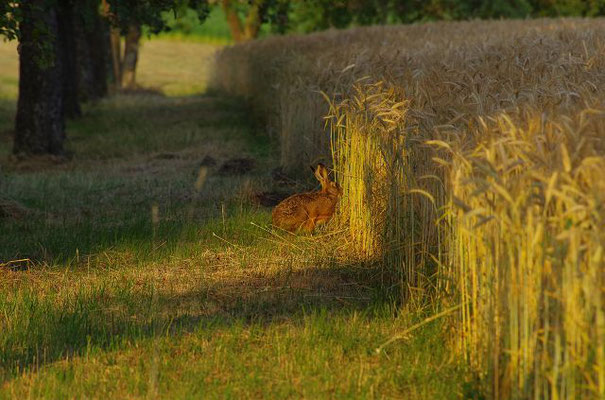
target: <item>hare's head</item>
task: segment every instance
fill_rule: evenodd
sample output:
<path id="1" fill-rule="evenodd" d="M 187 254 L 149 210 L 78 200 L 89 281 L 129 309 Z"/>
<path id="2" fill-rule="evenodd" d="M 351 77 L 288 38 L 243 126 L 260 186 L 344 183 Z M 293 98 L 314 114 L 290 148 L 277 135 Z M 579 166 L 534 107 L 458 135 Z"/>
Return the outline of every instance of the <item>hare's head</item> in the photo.
<path id="1" fill-rule="evenodd" d="M 330 180 L 328 175 L 328 171 L 326 167 L 320 162 L 315 168 L 311 167 L 313 171 L 315 176 L 321 184 L 322 188 L 322 193 L 326 193 L 331 196 L 338 197 L 342 195 L 342 189 L 338 183 Z"/>

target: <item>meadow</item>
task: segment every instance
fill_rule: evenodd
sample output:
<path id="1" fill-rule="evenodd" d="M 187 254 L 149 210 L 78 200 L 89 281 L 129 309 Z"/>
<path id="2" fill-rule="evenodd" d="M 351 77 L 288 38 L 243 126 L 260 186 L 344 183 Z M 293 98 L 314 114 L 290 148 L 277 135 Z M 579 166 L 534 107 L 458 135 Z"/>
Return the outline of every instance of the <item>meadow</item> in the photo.
<path id="1" fill-rule="evenodd" d="M 397 287 L 406 304 L 432 304 L 436 316 L 452 329 L 448 349 L 469 368 L 479 391 L 489 398 L 603 398 L 605 394 L 605 183 L 605 25 L 603 19 L 544 19 L 517 21 L 478 21 L 361 28 L 299 36 L 275 37 L 220 50 L 210 86 L 249 100 L 255 112 L 264 118 L 268 135 L 279 139 L 281 164 L 292 172 L 321 159 L 332 164 L 345 193 L 333 229 L 343 231 L 348 255 L 364 262 L 377 262 L 391 275 L 399 276 Z"/>
<path id="2" fill-rule="evenodd" d="M 17 58 L 14 43 L 0 43 L 0 198 L 9 205 L 0 217 L 0 398 L 302 398 L 455 398 L 478 393 L 462 362 L 448 348 L 449 327 L 439 320 L 421 325 L 403 340 L 375 352 L 375 348 L 440 311 L 439 303 L 402 304 L 396 278 L 378 261 L 348 256 L 347 248 L 330 226 L 312 236 L 298 237 L 269 230 L 270 209 L 258 204 L 258 192 L 283 190 L 271 171 L 280 164 L 278 146 L 252 114 L 250 106 L 239 97 L 207 89 L 215 46 L 196 42 L 180 43 L 153 39 L 143 44 L 138 75 L 142 90 L 115 95 L 84 107 L 82 118 L 67 122 L 68 159 L 17 160 L 10 156 L 12 128 L 17 94 Z M 291 180 L 288 191 L 316 188 L 309 174 L 300 174 L 308 179 Z M 224 168 L 230 160 L 245 158 L 253 167 L 243 170 Z"/>

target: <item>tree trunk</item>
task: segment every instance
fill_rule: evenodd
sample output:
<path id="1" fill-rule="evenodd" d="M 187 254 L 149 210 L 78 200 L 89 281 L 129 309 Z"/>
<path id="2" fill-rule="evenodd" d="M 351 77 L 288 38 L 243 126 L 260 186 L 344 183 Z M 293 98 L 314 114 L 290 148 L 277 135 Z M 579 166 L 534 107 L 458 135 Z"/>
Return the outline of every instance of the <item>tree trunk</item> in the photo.
<path id="1" fill-rule="evenodd" d="M 121 55 L 121 44 L 120 31 L 117 25 L 117 15 L 112 14 L 108 0 L 101 0 L 102 10 L 103 15 L 110 25 L 109 30 L 109 50 L 111 62 L 111 69 L 114 89 L 119 89 L 122 81 L 122 77 L 121 68 L 122 64 Z"/>
<path id="2" fill-rule="evenodd" d="M 141 30 L 140 25 L 136 23 L 132 23 L 129 27 L 125 40 L 125 47 L 122 68 L 122 87 L 132 89 L 136 87 L 135 75 L 138 58 L 139 49 L 141 34 Z"/>
<path id="3" fill-rule="evenodd" d="M 122 67 L 121 52 L 121 40 L 119 28 L 115 27 L 110 27 L 110 44 L 112 60 L 113 70 L 114 83 L 116 88 L 120 87 L 122 80 L 122 72 L 121 65 Z"/>
<path id="4" fill-rule="evenodd" d="M 62 68 L 57 38 L 58 34 L 58 25 L 56 9 L 44 0 L 22 0 L 21 5 L 22 20 L 20 24 L 19 55 L 20 66 L 19 93 L 16 120 L 13 153 L 18 154 L 45 154 L 64 155 L 63 143 L 65 138 L 63 112 L 62 82 L 61 75 Z"/>
<path id="5" fill-rule="evenodd" d="M 63 113 L 66 118 L 74 118 L 81 115 L 81 110 L 78 98 L 78 75 L 76 57 L 76 43 L 74 25 L 74 5 L 71 0 L 59 0 L 57 10 L 58 28 L 59 56 L 61 60 L 62 71 L 61 69 L 63 94 Z"/>
<path id="6" fill-rule="evenodd" d="M 244 40 L 251 40 L 256 38 L 260 30 L 261 23 L 260 8 L 259 1 L 255 1 L 251 6 L 245 21 L 244 36 Z"/>
<path id="7" fill-rule="evenodd" d="M 242 25 L 241 21 L 233 4 L 231 0 L 222 0 L 222 7 L 224 12 L 233 38 L 236 42 L 240 42 L 244 40 L 244 34 Z"/>
<path id="8" fill-rule="evenodd" d="M 78 9 L 74 23 L 77 55 L 79 98 L 82 101 L 96 100 L 107 95 L 108 85 L 108 58 L 110 44 L 109 33 L 109 29 L 106 20 L 99 15 L 98 8 L 98 2 L 83 2 L 82 6 L 87 8 Z"/>
<path id="9" fill-rule="evenodd" d="M 255 39 L 258 35 L 262 23 L 261 10 L 261 6 L 265 0 L 253 0 L 250 4 L 250 8 L 243 24 L 241 20 L 234 3 L 234 0 L 222 0 L 222 7 L 225 14 L 234 41 L 239 42 Z"/>
<path id="10" fill-rule="evenodd" d="M 94 24 L 91 31 L 87 34 L 87 39 L 92 56 L 92 74 L 93 78 L 92 93 L 92 99 L 98 99 L 106 96 L 108 92 L 108 79 L 109 75 L 107 66 L 108 66 L 110 51 L 110 44 L 109 27 L 108 22 L 97 13 L 94 18 Z"/>

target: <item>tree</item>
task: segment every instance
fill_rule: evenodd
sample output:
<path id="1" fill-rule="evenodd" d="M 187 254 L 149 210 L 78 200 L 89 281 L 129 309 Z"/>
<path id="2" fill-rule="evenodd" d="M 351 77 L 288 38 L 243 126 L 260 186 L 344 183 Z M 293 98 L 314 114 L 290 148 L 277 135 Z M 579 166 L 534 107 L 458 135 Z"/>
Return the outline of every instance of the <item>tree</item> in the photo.
<path id="1" fill-rule="evenodd" d="M 18 31 L 19 45 L 18 49 L 20 62 L 19 70 L 20 80 L 13 153 L 28 155 L 43 154 L 64 155 L 64 123 L 62 69 L 58 37 L 59 33 L 57 10 L 53 4 L 42 0 L 23 0 L 19 5 L 19 14 Z"/>
<path id="2" fill-rule="evenodd" d="M 76 57 L 76 39 L 74 25 L 74 5 L 73 0 L 60 0 L 57 5 L 57 20 L 58 30 L 57 34 L 58 50 L 58 57 L 61 62 L 61 75 L 63 94 L 63 115 L 68 118 L 73 118 L 81 115 L 81 110 L 79 100 L 78 75 Z"/>
<path id="3" fill-rule="evenodd" d="M 29 155 L 45 154 L 64 155 L 65 124 L 64 117 L 74 117 L 80 115 L 78 54 L 79 45 L 77 23 L 81 10 L 81 3 L 74 0 L 17 0 L 0 4 L 0 34 L 10 39 L 18 39 L 20 80 L 13 150 L 14 154 Z"/>
<path id="4" fill-rule="evenodd" d="M 194 9 L 198 13 L 198 18 L 202 21 L 208 16 L 208 0 L 103 0 L 104 11 L 112 24 L 111 39 L 112 64 L 115 78 L 116 88 L 134 88 L 136 84 L 136 69 L 143 24 L 154 34 L 169 29 L 162 17 L 162 12 L 170 10 L 177 13 L 188 8 Z M 125 38 L 124 52 L 121 51 L 121 35 Z"/>
<path id="5" fill-rule="evenodd" d="M 95 95 L 103 92 L 104 69 L 95 64 L 103 58 L 93 55 L 103 50 L 95 46 L 106 36 L 92 32 L 89 27 L 100 26 L 97 13 L 100 0 L 15 0 L 0 2 L 0 34 L 10 39 L 19 39 L 20 78 L 13 152 L 17 154 L 28 155 L 50 154 L 59 156 L 64 154 L 65 125 L 64 120 L 65 116 L 78 114 L 78 87 L 83 78 L 93 76 Z M 112 6 L 121 15 L 136 16 L 130 19 L 126 18 L 118 21 L 137 21 L 151 24 L 153 30 L 161 29 L 163 25 L 161 14 L 165 10 L 175 9 L 183 4 L 183 0 L 113 0 Z M 200 10 L 200 18 L 205 18 L 208 12 L 203 12 L 207 0 L 191 0 L 187 2 Z M 89 48 L 78 52 L 78 43 L 87 43 Z M 92 15 L 92 24 L 81 24 L 88 16 Z M 83 38 L 77 38 L 81 31 L 90 34 Z M 88 72 L 82 73 L 81 66 L 86 66 Z"/>
<path id="6" fill-rule="evenodd" d="M 124 56 L 122 62 L 122 87 L 133 89 L 136 85 L 136 81 L 135 76 L 138 59 L 141 35 L 141 25 L 137 22 L 132 22 L 128 28 L 125 40 Z"/>
<path id="7" fill-rule="evenodd" d="M 75 44 L 78 96 L 80 101 L 96 100 L 107 95 L 108 89 L 108 79 L 110 72 L 108 68 L 109 53 L 109 23 L 100 13 L 100 0 L 77 0 L 75 6 L 73 24 Z"/>
<path id="8" fill-rule="evenodd" d="M 459 20 L 475 18 L 519 18 L 549 16 L 592 16 L 605 15 L 605 0 L 433 0 L 429 1 L 423 0 L 291 0 L 290 30 L 307 32 L 331 28 L 344 28 L 354 25 L 365 25 L 391 23 L 410 23 L 419 21 L 442 20 Z"/>
<path id="9" fill-rule="evenodd" d="M 263 0 L 252 0 L 245 17 L 243 21 L 240 18 L 237 1 L 231 0 L 222 0 L 221 5 L 226 17 L 233 39 L 237 42 L 247 41 L 257 37 L 261 24 L 261 16 Z"/>
<path id="10" fill-rule="evenodd" d="M 264 23 L 269 23 L 273 31 L 279 33 L 285 33 L 288 25 L 288 14 L 294 1 L 288 0 L 251 0 L 247 1 L 239 0 L 220 0 L 220 5 L 224 13 L 233 39 L 237 42 L 243 42 L 257 38 L 260 32 L 261 25 Z"/>

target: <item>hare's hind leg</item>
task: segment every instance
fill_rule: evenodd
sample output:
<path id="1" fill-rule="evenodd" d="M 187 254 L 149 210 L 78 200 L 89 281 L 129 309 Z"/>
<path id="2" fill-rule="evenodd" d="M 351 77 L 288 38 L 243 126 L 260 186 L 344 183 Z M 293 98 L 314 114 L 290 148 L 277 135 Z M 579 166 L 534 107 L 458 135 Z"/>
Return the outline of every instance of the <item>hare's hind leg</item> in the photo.
<path id="1" fill-rule="evenodd" d="M 333 215 L 321 215 L 316 218 L 316 225 L 320 225 L 329 222 L 332 216 Z"/>
<path id="2" fill-rule="evenodd" d="M 301 226 L 301 229 L 306 232 L 308 233 L 312 232 L 315 228 L 316 223 L 314 218 L 309 217 Z"/>

